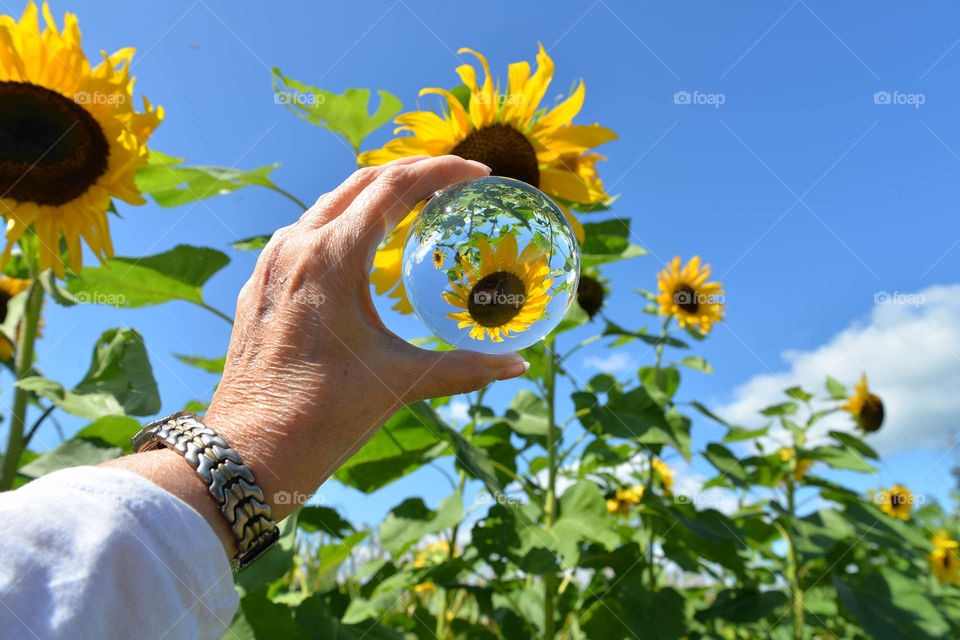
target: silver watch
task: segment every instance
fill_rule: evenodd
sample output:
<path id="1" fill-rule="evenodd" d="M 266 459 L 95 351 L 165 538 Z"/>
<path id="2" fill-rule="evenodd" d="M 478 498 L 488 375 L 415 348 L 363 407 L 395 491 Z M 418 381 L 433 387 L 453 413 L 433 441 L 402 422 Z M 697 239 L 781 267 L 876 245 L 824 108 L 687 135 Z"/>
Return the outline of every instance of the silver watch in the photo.
<path id="1" fill-rule="evenodd" d="M 233 572 L 243 570 L 270 549 L 279 537 L 279 532 L 261 490 L 255 482 L 252 472 L 242 462 L 238 454 L 214 431 L 202 423 L 195 413 L 183 411 L 148 424 L 130 440 L 134 453 L 168 447 L 177 451 L 192 465 L 207 485 L 210 492 L 230 526 L 240 551 L 231 561 Z"/>

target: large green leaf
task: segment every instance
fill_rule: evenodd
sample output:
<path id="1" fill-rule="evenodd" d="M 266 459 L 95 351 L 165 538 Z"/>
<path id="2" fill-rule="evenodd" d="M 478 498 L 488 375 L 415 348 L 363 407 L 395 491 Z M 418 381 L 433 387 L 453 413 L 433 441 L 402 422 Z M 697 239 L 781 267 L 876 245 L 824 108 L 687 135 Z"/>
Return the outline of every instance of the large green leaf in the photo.
<path id="1" fill-rule="evenodd" d="M 429 534 L 437 533 L 458 523 L 463 515 L 463 504 L 458 494 L 454 494 L 443 500 L 435 511 L 428 508 L 420 498 L 409 498 L 393 509 L 380 526 L 379 533 L 383 546 L 394 555 L 400 554 L 413 544 Z"/>
<path id="2" fill-rule="evenodd" d="M 160 206 L 172 207 L 232 192 L 247 186 L 258 186 L 265 187 L 286 195 L 270 179 L 269 174 L 278 167 L 279 163 L 246 171 L 230 168 L 211 166 L 183 166 L 184 159 L 172 157 L 154 150 L 150 150 L 148 165 L 138 168 L 136 175 L 136 184 L 141 193 L 151 195 Z"/>
<path id="3" fill-rule="evenodd" d="M 582 245 L 581 266 L 583 268 L 630 258 L 641 256 L 647 253 L 643 247 L 631 243 L 630 218 L 620 218 L 594 223 L 588 223 L 584 224 L 585 239 Z"/>
<path id="4" fill-rule="evenodd" d="M 687 632 L 687 599 L 672 586 L 652 592 L 648 589 L 635 589 L 626 591 L 621 600 L 626 624 L 631 628 L 631 633 L 639 631 L 642 637 L 656 638 L 658 640 L 674 640 L 684 637 Z"/>
<path id="5" fill-rule="evenodd" d="M 33 479 L 60 469 L 71 467 L 87 465 L 96 465 L 123 455 L 123 448 L 108 445 L 100 441 L 80 438 L 74 438 L 62 443 L 55 448 L 40 455 L 36 458 L 18 469 L 18 473 L 28 478 Z"/>
<path id="6" fill-rule="evenodd" d="M 878 469 L 869 464 L 865 459 L 863 454 L 847 446 L 841 447 L 829 445 L 825 445 L 813 449 L 806 452 L 805 457 L 824 462 L 834 469 L 847 469 L 867 473 L 874 473 Z"/>
<path id="7" fill-rule="evenodd" d="M 380 104 L 374 113 L 369 114 L 370 90 L 364 89 L 348 88 L 342 95 L 310 86 L 283 75 L 278 68 L 273 68 L 273 85 L 277 102 L 284 104 L 296 115 L 313 124 L 329 130 L 345 138 L 356 152 L 366 136 L 387 122 L 401 110 L 402 104 L 398 98 L 386 91 L 379 90 Z"/>
<path id="8" fill-rule="evenodd" d="M 584 541 L 596 542 L 605 546 L 608 551 L 613 550 L 619 541 L 619 537 L 612 529 L 612 517 L 606 508 L 604 497 L 595 482 L 585 480 L 576 483 L 565 490 L 560 500 L 560 516 L 551 529 L 558 541 L 557 552 L 566 559 L 564 565 L 569 567 L 576 566 L 580 556 L 580 543 Z"/>
<path id="9" fill-rule="evenodd" d="M 747 473 L 736 456 L 728 448 L 716 443 L 709 443 L 703 455 L 723 476 L 735 485 L 745 489 L 748 485 Z"/>
<path id="10" fill-rule="evenodd" d="M 787 597 L 782 591 L 759 591 L 753 588 L 733 588 L 720 591 L 711 605 L 695 614 L 697 619 L 703 621 L 718 619 L 735 624 L 745 624 L 755 622 L 782 611 L 787 602 Z"/>
<path id="11" fill-rule="evenodd" d="M 37 376 L 27 377 L 17 382 L 17 386 L 33 392 L 49 400 L 68 413 L 93 420 L 110 415 L 153 415 L 161 409 L 159 394 L 142 337 L 135 329 L 112 329 L 103 333 L 96 343 L 90 366 L 84 378 L 70 391 L 65 390 L 60 383 Z"/>
<path id="12" fill-rule="evenodd" d="M 210 373 L 218 374 L 222 374 L 224 369 L 226 357 L 222 356 L 218 358 L 207 358 L 200 356 L 185 355 L 179 354 L 173 354 L 176 358 L 185 364 L 199 368 Z"/>
<path id="13" fill-rule="evenodd" d="M 947 638 L 950 628 L 935 606 L 926 595 L 923 585 L 918 581 L 889 569 L 884 569 L 862 576 L 851 576 L 847 581 L 835 576 L 833 582 L 842 605 L 860 625 L 869 637 L 879 640 L 912 640 L 918 638 Z"/>
<path id="14" fill-rule="evenodd" d="M 516 395 L 511 403 L 506 415 L 505 420 L 516 433 L 525 436 L 546 436 L 549 428 L 548 412 L 545 404 L 541 398 L 529 390 L 521 390 Z"/>
<path id="15" fill-rule="evenodd" d="M 159 304 L 173 300 L 184 300 L 203 306 L 202 287 L 210 277 L 229 263 L 229 258 L 222 252 L 208 248 L 179 245 L 173 249 L 160 254 L 141 258 L 119 257 L 105 261 L 102 266 L 85 268 L 81 276 L 69 278 L 66 286 L 78 301 L 84 303 L 105 304 L 118 307 L 136 307 Z"/>

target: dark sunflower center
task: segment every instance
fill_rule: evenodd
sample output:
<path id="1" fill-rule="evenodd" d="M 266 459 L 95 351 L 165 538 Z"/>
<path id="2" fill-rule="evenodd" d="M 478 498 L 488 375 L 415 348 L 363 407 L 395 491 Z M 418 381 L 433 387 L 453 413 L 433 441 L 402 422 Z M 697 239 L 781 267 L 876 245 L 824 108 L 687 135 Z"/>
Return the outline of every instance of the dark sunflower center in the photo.
<path id="1" fill-rule="evenodd" d="M 892 506 L 896 509 L 908 504 L 907 503 L 907 498 L 904 494 L 898 493 L 893 493 L 891 496 L 891 502 Z"/>
<path id="2" fill-rule="evenodd" d="M 581 307 L 588 315 L 592 319 L 603 305 L 604 297 L 604 290 L 602 285 L 595 279 L 589 276 L 581 276 L 578 286 L 577 295 L 577 301 Z"/>
<path id="3" fill-rule="evenodd" d="M 6 291 L 0 290 L 0 323 L 3 323 L 6 319 L 8 308 L 8 304 L 12 296 Z"/>
<path id="4" fill-rule="evenodd" d="M 46 205 L 59 205 L 71 201 L 85 192 L 107 169 L 109 145 L 100 126 L 93 116 L 77 102 L 46 88 L 28 83 L 2 81 L 0 85 L 0 196 Z"/>
<path id="5" fill-rule="evenodd" d="M 475 323 L 484 327 L 500 327 L 507 323 L 517 315 L 524 306 L 526 291 L 523 281 L 517 275 L 504 271 L 499 271 L 483 278 L 472 288 L 468 302 L 468 310 Z"/>
<path id="6" fill-rule="evenodd" d="M 871 393 L 864 402 L 858 417 L 861 426 L 867 432 L 876 432 L 882 425 L 884 418 L 884 409 L 883 404 L 879 397 Z"/>
<path id="7" fill-rule="evenodd" d="M 480 162 L 490 167 L 492 175 L 511 178 L 525 182 L 535 187 L 539 187 L 539 167 L 535 149 L 523 134 L 511 126 L 504 124 L 493 124 L 473 131 L 453 148 L 450 153 L 463 158 Z"/>
<path id="8" fill-rule="evenodd" d="M 676 289 L 674 296 L 674 301 L 681 310 L 691 314 L 696 314 L 699 308 L 698 294 L 693 288 L 687 285 L 682 285 Z"/>

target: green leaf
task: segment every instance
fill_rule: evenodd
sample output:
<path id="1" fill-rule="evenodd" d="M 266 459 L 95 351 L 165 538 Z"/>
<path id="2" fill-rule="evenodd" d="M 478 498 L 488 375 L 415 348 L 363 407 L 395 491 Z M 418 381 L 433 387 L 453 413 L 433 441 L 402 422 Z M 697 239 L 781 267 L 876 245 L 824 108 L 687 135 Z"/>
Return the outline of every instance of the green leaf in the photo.
<path id="1" fill-rule="evenodd" d="M 625 218 L 607 220 L 602 222 L 584 224 L 585 239 L 582 245 L 581 268 L 585 268 L 602 264 L 645 255 L 646 251 L 643 247 L 633 244 L 629 241 L 631 236 L 630 229 L 630 219 Z"/>
<path id="2" fill-rule="evenodd" d="M 735 624 L 747 624 L 759 621 L 782 611 L 787 602 L 787 597 L 782 591 L 767 591 L 761 592 L 754 588 L 734 588 L 721 590 L 712 604 L 696 614 L 697 620 L 706 621 L 717 619 L 726 621 Z"/>
<path id="3" fill-rule="evenodd" d="M 300 528 L 309 532 L 318 532 L 341 538 L 354 531 L 353 525 L 339 515 L 335 509 L 323 506 L 305 506 L 300 509 L 297 523 Z"/>
<path id="4" fill-rule="evenodd" d="M 169 251 L 141 258 L 119 257 L 105 261 L 102 266 L 85 268 L 81 276 L 69 278 L 67 288 L 79 302 L 131 308 L 158 304 L 179 299 L 203 306 L 202 287 L 210 277 L 229 263 L 229 258 L 223 253 L 214 249 L 180 245 Z"/>
<path id="5" fill-rule="evenodd" d="M 826 387 L 832 398 L 836 400 L 842 400 L 847 398 L 847 388 L 841 383 L 829 376 L 826 377 Z"/>
<path id="6" fill-rule="evenodd" d="M 296 550 L 296 536 L 298 513 L 296 511 L 279 523 L 280 538 L 267 552 L 245 570 L 236 575 L 236 584 L 247 594 L 251 594 L 259 589 L 280 579 L 288 572 L 292 564 Z"/>
<path id="7" fill-rule="evenodd" d="M 388 91 L 379 90 L 380 103 L 375 113 L 369 114 L 370 90 L 349 88 L 341 95 L 304 84 L 283 75 L 278 68 L 273 67 L 273 85 L 277 102 L 284 104 L 299 117 L 315 125 L 329 130 L 345 138 L 357 153 L 365 137 L 390 120 L 402 109 L 402 102 Z"/>
<path id="8" fill-rule="evenodd" d="M 638 372 L 638 376 L 643 385 L 649 388 L 651 387 L 659 389 L 668 398 L 673 397 L 679 386 L 680 380 L 680 374 L 678 370 L 671 367 L 661 368 L 658 373 L 654 367 L 645 366 L 640 368 Z M 659 378 L 659 385 L 657 381 Z"/>
<path id="9" fill-rule="evenodd" d="M 241 599 L 239 608 L 224 637 L 233 640 L 271 640 L 277 638 L 288 640 L 309 640 L 313 637 L 296 625 L 293 615 L 293 610 L 288 606 L 272 602 L 267 596 L 267 589 L 265 587 L 252 593 L 248 593 Z"/>
<path id="10" fill-rule="evenodd" d="M 171 207 L 202 200 L 219 195 L 227 194 L 247 186 L 262 186 L 286 195 L 270 179 L 269 174 L 278 167 L 279 163 L 246 171 L 230 168 L 211 166 L 183 166 L 184 159 L 170 156 L 150 149 L 148 165 L 138 168 L 136 174 L 136 184 L 141 194 L 150 194 L 160 206 Z"/>
<path id="11" fill-rule="evenodd" d="M 60 469 L 85 465 L 97 465 L 103 462 L 114 459 L 124 454 L 121 447 L 111 446 L 99 441 L 78 438 L 74 438 L 64 442 L 55 448 L 40 455 L 36 458 L 18 469 L 18 473 L 33 479 Z"/>
<path id="12" fill-rule="evenodd" d="M 879 459 L 877 452 L 855 435 L 849 433 L 831 430 L 829 435 L 846 447 L 850 448 L 865 457 L 877 460 Z"/>
<path id="13" fill-rule="evenodd" d="M 507 412 L 505 420 L 516 433 L 525 436 L 546 436 L 549 427 L 548 410 L 542 399 L 531 391 L 527 390 L 521 390 L 515 396 Z"/>
<path id="14" fill-rule="evenodd" d="M 273 234 L 263 235 L 255 236 L 236 241 L 230 245 L 235 249 L 244 251 L 253 250 L 259 250 L 264 248 L 271 238 Z"/>
<path id="15" fill-rule="evenodd" d="M 630 629 L 643 629 L 643 637 L 654 638 L 658 640 L 677 640 L 686 636 L 688 632 L 687 621 L 687 598 L 674 588 L 666 587 L 653 592 L 648 589 L 631 589 L 624 594 L 621 601 L 626 623 Z"/>
<path id="16" fill-rule="evenodd" d="M 703 373 L 712 374 L 714 371 L 713 367 L 703 358 L 698 356 L 688 356 L 674 363 L 680 365 L 682 365 Z"/>
<path id="17" fill-rule="evenodd" d="M 614 342 L 615 347 L 634 339 L 638 339 L 652 346 L 656 346 L 662 344 L 679 348 L 688 348 L 687 344 L 669 336 L 662 338 L 659 335 L 655 336 L 649 334 L 644 330 L 632 332 L 625 329 L 608 320 L 602 335 L 606 336 L 615 335 L 621 338 Z"/>
<path id="18" fill-rule="evenodd" d="M 704 457 L 725 477 L 738 487 L 744 488 L 748 488 L 748 475 L 738 459 L 728 448 L 716 443 L 709 443 L 704 453 Z"/>
<path id="19" fill-rule="evenodd" d="M 950 627 L 924 592 L 924 588 L 918 580 L 902 575 L 890 569 L 882 569 L 860 577 L 852 577 L 846 581 L 834 576 L 833 581 L 841 604 L 860 625 L 868 636 L 877 640 L 911 640 L 917 638 L 947 637 Z"/>
<path id="20" fill-rule="evenodd" d="M 121 448 L 126 455 L 132 453 L 130 441 L 133 436 L 140 431 L 141 425 L 138 420 L 123 416 L 104 416 L 89 424 L 74 435 L 74 439 L 85 439 L 103 442 L 108 445 Z"/>
<path id="21" fill-rule="evenodd" d="M 760 411 L 764 415 L 770 416 L 779 415 L 779 416 L 795 414 L 799 408 L 797 404 L 793 402 L 786 402 L 770 406 Z"/>
<path id="22" fill-rule="evenodd" d="M 437 533 L 458 523 L 463 515 L 463 504 L 459 495 L 455 494 L 444 499 L 435 511 L 428 509 L 421 498 L 408 498 L 389 513 L 380 526 L 379 535 L 385 549 L 397 556 L 412 545 L 429 534 Z"/>
<path id="23" fill-rule="evenodd" d="M 199 356 L 184 355 L 178 354 L 173 354 L 176 358 L 185 364 L 196 367 L 208 372 L 216 374 L 222 374 L 224 369 L 226 356 L 222 356 L 218 358 L 206 358 Z"/>
<path id="24" fill-rule="evenodd" d="M 789 396 L 800 400 L 806 402 L 810 400 L 814 395 L 805 391 L 799 386 L 795 386 L 789 388 L 785 390 L 785 394 Z"/>
<path id="25" fill-rule="evenodd" d="M 112 329 L 103 333 L 96 343 L 90 366 L 83 380 L 70 391 L 66 391 L 60 383 L 37 376 L 28 377 L 16 382 L 17 386 L 33 392 L 49 400 L 68 413 L 93 420 L 109 415 L 132 415 L 145 416 L 157 413 L 161 407 L 159 395 L 142 337 L 134 329 Z"/>
<path id="26" fill-rule="evenodd" d="M 583 480 L 567 488 L 560 499 L 560 517 L 553 525 L 552 532 L 557 538 L 556 551 L 565 558 L 564 567 L 573 567 L 579 562 L 581 541 L 596 542 L 604 546 L 608 551 L 612 551 L 619 542 L 619 537 L 612 529 L 612 517 L 606 508 L 604 497 L 595 482 Z"/>
<path id="27" fill-rule="evenodd" d="M 824 462 L 834 469 L 845 469 L 867 473 L 875 473 L 878 469 L 866 462 L 863 455 L 852 449 L 845 447 L 838 447 L 829 445 L 814 448 L 806 452 L 804 457 Z"/>

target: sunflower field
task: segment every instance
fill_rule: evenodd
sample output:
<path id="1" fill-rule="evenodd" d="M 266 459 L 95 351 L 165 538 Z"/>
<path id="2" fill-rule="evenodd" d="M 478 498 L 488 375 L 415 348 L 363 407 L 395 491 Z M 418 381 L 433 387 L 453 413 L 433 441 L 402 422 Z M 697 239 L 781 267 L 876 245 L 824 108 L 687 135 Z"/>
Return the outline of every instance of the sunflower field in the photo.
<path id="1" fill-rule="evenodd" d="M 726 314 L 724 286 L 714 279 L 706 254 L 678 256 L 662 266 L 646 256 L 629 216 L 620 214 L 602 179 L 604 153 L 615 153 L 616 126 L 579 122 L 588 84 L 580 81 L 555 102 L 554 62 L 542 46 L 506 69 L 492 69 L 481 52 L 462 48 L 465 63 L 437 84 L 400 96 L 358 88 L 335 93 L 273 70 L 273 93 L 290 114 L 326 131 L 319 140 L 352 148 L 358 168 L 413 155 L 456 155 L 491 166 L 493 175 L 521 180 L 550 196 L 564 213 L 581 247 L 581 271 L 575 297 L 555 331 L 522 352 L 531 367 L 523 378 L 469 395 L 465 417 L 453 418 L 450 397 L 411 404 L 394 416 L 328 480 L 373 496 L 425 467 L 435 467 L 448 495 L 433 506 L 413 494 L 396 503 L 379 524 L 352 522 L 337 508 L 312 499 L 281 523 L 280 544 L 235 579 L 242 603 L 224 638 L 465 639 L 900 639 L 960 637 L 960 519 L 936 503 L 919 504 L 908 486 L 892 485 L 868 494 L 827 478 L 834 471 L 873 475 L 879 458 L 866 437 L 884 427 L 883 390 L 869 387 L 868 375 L 843 381 L 826 376 L 818 388 L 785 387 L 781 401 L 762 410 L 762 428 L 735 425 L 683 391 L 682 381 L 724 369 L 697 354 Z M 0 353 L 13 399 L 5 424 L 0 490 L 9 490 L 62 467 L 97 463 L 126 454 L 144 418 L 180 408 L 163 406 L 144 339 L 134 328 L 106 328 L 93 347 L 89 368 L 77 384 L 47 379 L 43 366 L 58 350 L 38 351 L 45 306 L 89 304 L 134 308 L 180 301 L 230 322 L 230 315 L 206 303 L 203 285 L 230 261 L 226 252 L 190 239 L 163 254 L 114 256 L 110 226 L 137 223 L 114 215 L 148 199 L 171 209 L 243 189 L 270 189 L 284 205 L 306 209 L 305 203 L 273 182 L 269 167 L 246 169 L 193 165 L 149 147 L 151 133 L 164 123 L 164 107 L 133 99 L 132 48 L 88 60 L 76 15 L 57 16 L 30 1 L 22 16 L 0 16 L 0 213 L 6 221 L 6 246 L 2 255 Z M 376 256 L 370 285 L 394 313 L 413 313 L 401 275 L 403 243 L 419 206 L 385 239 Z M 481 341 L 524 332 L 543 307 L 518 308 L 481 322 L 463 302 L 480 275 L 474 274 L 447 294 L 455 317 Z M 534 245 L 523 248 L 508 234 L 494 249 L 484 242 L 478 253 L 539 299 L 548 273 Z M 608 353 L 628 344 L 643 346 L 645 356 L 626 377 L 602 373 L 583 379 L 570 366 L 572 354 Z M 86 425 L 51 451 L 32 448 L 34 434 L 58 415 L 71 415 Z M 699 492 L 678 492 L 681 470 L 698 458 L 714 470 Z M 637 313 L 618 317 L 604 305 L 615 288 L 634 291 Z M 184 363 L 218 375 L 225 359 L 178 355 Z M 632 261 L 634 280 L 614 281 L 604 271 L 619 261 Z M 714 424 L 724 436 L 694 447 L 693 429 Z M 365 142 L 370 134 L 393 123 L 395 137 L 378 148 Z M 271 236 L 238 240 L 231 251 L 258 251 Z M 848 429 L 824 429 L 822 419 L 842 414 Z M 416 341 L 425 349 L 450 349 L 434 337 Z M 182 408 L 202 412 L 206 405 L 198 400 Z M 403 108 L 419 98 L 420 111 Z"/>

